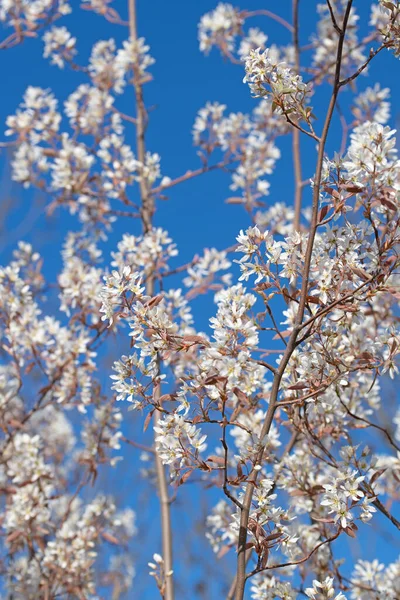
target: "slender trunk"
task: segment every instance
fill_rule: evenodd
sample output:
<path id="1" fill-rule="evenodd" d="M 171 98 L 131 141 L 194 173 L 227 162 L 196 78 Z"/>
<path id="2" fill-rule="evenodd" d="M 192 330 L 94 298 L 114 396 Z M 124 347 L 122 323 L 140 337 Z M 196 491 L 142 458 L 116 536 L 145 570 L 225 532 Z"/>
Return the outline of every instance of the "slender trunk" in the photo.
<path id="1" fill-rule="evenodd" d="M 172 536 L 170 503 L 166 470 L 157 452 L 155 452 L 155 462 L 157 482 L 160 501 L 160 512 L 162 539 L 162 549 L 164 564 L 165 579 L 164 600 L 174 600 L 174 583 L 172 573 L 173 568 L 172 553 Z M 134 87 L 136 103 L 136 149 L 138 160 L 145 165 L 145 133 L 147 117 L 143 96 L 143 92 L 138 69 L 134 66 Z M 154 198 L 150 195 L 146 180 L 142 177 L 140 181 L 141 215 L 144 233 L 151 231 L 154 211 Z M 130 37 L 133 42 L 138 40 L 137 32 L 136 9 L 135 0 L 128 0 Z M 150 275 L 146 283 L 146 293 L 150 296 L 154 296 L 154 276 Z M 154 386 L 153 397 L 154 405 L 158 404 L 161 393 L 161 386 L 159 382 Z M 154 415 L 154 425 L 157 426 L 161 414 L 156 409 Z"/>

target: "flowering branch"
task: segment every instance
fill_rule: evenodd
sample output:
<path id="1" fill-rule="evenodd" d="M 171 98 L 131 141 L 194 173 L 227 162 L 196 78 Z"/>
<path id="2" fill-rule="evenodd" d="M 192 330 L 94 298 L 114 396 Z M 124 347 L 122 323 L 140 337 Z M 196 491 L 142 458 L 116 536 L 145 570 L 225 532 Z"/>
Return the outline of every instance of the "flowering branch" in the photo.
<path id="1" fill-rule="evenodd" d="M 311 228 L 307 244 L 304 267 L 302 275 L 302 283 L 300 301 L 292 334 L 289 340 L 272 385 L 268 410 L 261 433 L 261 440 L 265 439 L 269 432 L 272 424 L 279 391 L 283 373 L 296 346 L 296 342 L 303 318 L 306 301 L 309 275 L 314 240 L 318 225 L 319 199 L 323 161 L 325 146 L 336 101 L 339 90 L 340 74 L 343 46 L 348 21 L 353 0 L 348 0 L 338 43 L 335 79 L 330 103 L 328 109 L 319 145 L 313 196 Z M 254 488 L 257 480 L 258 470 L 253 468 L 247 482 L 245 495 L 240 520 L 240 528 L 238 546 L 237 573 L 236 600 L 243 600 L 246 580 L 246 569 L 245 558 L 248 524 L 250 513 L 250 509 Z M 260 464 L 264 451 L 264 446 L 258 454 L 254 467 Z"/>

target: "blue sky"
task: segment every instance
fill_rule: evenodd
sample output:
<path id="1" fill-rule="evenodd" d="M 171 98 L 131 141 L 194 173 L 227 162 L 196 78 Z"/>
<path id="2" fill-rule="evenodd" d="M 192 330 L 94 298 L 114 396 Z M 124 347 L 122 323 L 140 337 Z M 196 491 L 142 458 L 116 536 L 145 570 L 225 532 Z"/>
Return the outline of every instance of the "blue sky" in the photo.
<path id="1" fill-rule="evenodd" d="M 146 144 L 149 151 L 160 153 L 162 174 L 174 177 L 201 166 L 192 142 L 191 131 L 196 113 L 208 101 L 216 101 L 226 104 L 230 112 L 248 112 L 256 106 L 247 86 L 242 83 L 244 69 L 226 62 L 215 49 L 207 58 L 199 52 L 197 38 L 197 25 L 201 16 L 216 6 L 215 0 L 138 0 L 138 33 L 146 38 L 156 62 L 151 71 L 155 80 L 145 86 L 145 101 L 152 108 Z M 229 174 L 211 173 L 171 189 L 168 202 L 159 203 L 155 224 L 167 229 L 178 246 L 180 254 L 177 264 L 184 263 L 207 246 L 222 249 L 233 244 L 239 230 L 248 226 L 247 216 L 239 206 L 227 206 L 224 201 L 229 195 Z M 7 203 L 11 198 L 13 209 L 0 233 L 1 264 L 6 263 L 19 238 L 32 242 L 45 259 L 45 273 L 54 281 L 60 266 L 60 252 L 66 231 L 78 229 L 78 223 L 63 210 L 50 218 L 44 214 L 45 198 L 31 190 L 24 190 L 17 184 L 11 183 L 6 155 L 4 151 L 0 156 L 2 179 L 0 202 Z M 15 111 L 27 86 L 32 85 L 52 89 L 61 102 L 81 83 L 86 82 L 85 75 L 60 70 L 49 65 L 42 57 L 42 41 L 38 39 L 28 41 L 1 54 L 0 69 L 3 86 L 0 107 L 0 123 Z M 150 503 L 143 488 L 138 491 L 126 466 L 132 466 L 132 473 L 137 470 L 136 453 L 127 452 L 124 470 L 118 470 L 108 485 L 123 495 L 132 496 L 135 509 L 142 505 L 149 533 L 145 536 L 145 551 L 137 547 L 139 571 L 158 547 L 159 531 L 154 503 Z M 112 26 L 100 17 L 78 8 L 79 3 L 73 0 L 74 10 L 63 22 L 78 39 L 78 62 L 85 64 L 93 43 L 99 39 L 115 38 L 118 46 L 127 36 L 127 31 L 118 26 Z M 186 575 L 183 557 L 193 554 L 197 563 L 206 557 L 210 569 L 215 568 L 210 550 L 203 544 L 195 546 L 188 534 L 193 526 L 184 514 L 188 505 L 199 519 L 207 502 L 189 487 L 174 504 L 174 519 L 182 535 L 176 551 L 182 566 L 176 570 L 184 582 Z M 391 87 L 393 102 L 392 125 L 396 119 L 396 106 L 400 91 L 399 63 L 388 53 L 384 53 L 371 65 L 369 78 L 359 78 L 359 90 L 378 81 L 385 87 Z M 270 202 L 292 203 L 293 184 L 290 141 L 288 137 L 279 143 L 282 153 L 276 172 L 271 178 Z M 249 0 L 237 6 L 251 10 L 269 8 L 291 21 L 291 1 Z M 286 44 L 290 42 L 289 33 L 279 25 L 265 17 L 248 23 L 262 28 L 273 43 Z M 315 25 L 315 2 L 303 0 L 301 4 L 301 44 L 306 43 Z M 123 232 L 138 233 L 141 226 L 131 220 L 119 223 L 104 248 L 106 259 Z M 314 143 L 305 139 L 303 161 L 304 177 L 312 176 L 315 162 Z M 213 301 L 202 298 L 194 305 L 199 326 L 206 328 Z M 319 119 L 316 126 L 320 128 L 329 89 L 325 87 L 318 92 L 314 102 Z M 157 597 L 151 583 L 144 590 L 142 582 L 130 597 L 139 600 L 151 600 Z M 115 104 L 123 111 L 131 114 L 134 109 L 133 92 L 129 89 Z M 393 558 L 399 550 L 390 537 L 378 548 L 382 559 Z M 354 4 L 360 13 L 364 31 L 367 22 L 370 2 L 356 0 Z M 328 145 L 328 152 L 337 149 L 341 131 L 335 120 Z M 346 553 L 351 563 L 353 551 L 357 555 L 357 545 L 365 543 L 367 537 L 364 532 Z M 367 552 L 374 556 L 377 541 L 371 526 Z M 118 0 L 113 4 L 122 16 L 126 15 L 126 1 Z M 230 569 L 227 558 L 217 569 Z M 178 600 L 186 600 L 185 591 L 178 592 Z M 342 102 L 345 109 L 349 94 L 345 93 Z M 139 418 L 130 427 L 141 427 Z M 391 535 L 390 527 L 383 523 L 385 530 Z M 214 587 L 213 598 L 219 597 Z"/>

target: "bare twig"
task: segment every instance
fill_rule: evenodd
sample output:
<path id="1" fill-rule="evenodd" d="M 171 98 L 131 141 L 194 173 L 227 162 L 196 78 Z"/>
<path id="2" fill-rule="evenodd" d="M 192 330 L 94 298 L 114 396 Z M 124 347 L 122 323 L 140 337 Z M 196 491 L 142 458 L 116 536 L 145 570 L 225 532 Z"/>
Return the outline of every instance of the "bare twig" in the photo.
<path id="1" fill-rule="evenodd" d="M 378 49 L 374 50 L 371 49 L 369 57 L 359 68 L 355 73 L 343 80 L 339 82 L 339 87 L 345 86 L 346 85 L 350 82 L 357 78 L 365 69 L 374 57 L 385 48 L 386 48 L 386 44 L 382 44 Z"/>
<path id="2" fill-rule="evenodd" d="M 250 11 L 244 13 L 244 17 L 247 18 L 255 16 L 266 16 L 274 20 L 279 23 L 291 32 L 293 32 L 293 26 L 284 19 L 278 15 L 266 9 L 259 9 L 261 10 Z"/>

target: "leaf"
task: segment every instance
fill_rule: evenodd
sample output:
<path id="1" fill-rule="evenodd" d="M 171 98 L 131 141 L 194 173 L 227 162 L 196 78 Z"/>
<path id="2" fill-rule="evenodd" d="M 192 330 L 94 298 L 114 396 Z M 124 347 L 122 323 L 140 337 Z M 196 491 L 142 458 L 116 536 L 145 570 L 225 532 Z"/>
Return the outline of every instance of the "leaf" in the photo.
<path id="1" fill-rule="evenodd" d="M 22 423 L 16 419 L 12 418 L 11 418 L 7 421 L 8 425 L 9 425 L 17 429 L 23 428 L 23 423 Z"/>
<path id="2" fill-rule="evenodd" d="M 356 267 L 351 267 L 352 272 L 362 279 L 363 281 L 367 281 L 370 280 L 370 277 L 367 272 L 360 268 Z"/>
<path id="3" fill-rule="evenodd" d="M 323 523 L 327 523 L 331 524 L 335 522 L 334 519 L 328 518 L 318 518 L 312 515 L 311 515 L 313 520 L 319 522 Z"/>
<path id="4" fill-rule="evenodd" d="M 163 394 L 158 400 L 158 401 L 160 404 L 166 401 L 167 401 L 171 400 L 175 398 L 175 396 L 171 394 Z"/>
<path id="5" fill-rule="evenodd" d="M 342 530 L 348 535 L 348 536 L 352 538 L 356 538 L 356 533 L 349 527 L 347 527 Z"/>
<path id="6" fill-rule="evenodd" d="M 295 489 L 297 490 L 290 491 L 289 493 L 291 497 L 303 497 L 308 495 L 309 494 L 305 491 L 301 491 L 303 490 Z"/>
<path id="7" fill-rule="evenodd" d="M 248 542 L 247 542 L 245 547 L 246 549 L 247 550 L 253 548 L 255 546 L 254 542 L 250 541 Z"/>
<path id="8" fill-rule="evenodd" d="M 14 541 L 20 537 L 23 533 L 22 531 L 18 530 L 13 532 L 6 537 L 6 542 L 9 543 L 13 542 Z"/>
<path id="9" fill-rule="evenodd" d="M 292 390 L 299 390 L 306 389 L 308 386 L 309 385 L 305 382 L 301 382 L 301 381 L 288 387 L 287 389 Z"/>
<path id="10" fill-rule="evenodd" d="M 288 337 L 291 335 L 292 331 L 293 330 L 289 329 L 282 332 L 279 333 L 281 334 L 276 334 L 273 338 L 273 340 L 279 339 L 283 337 L 284 338 Z"/>
<path id="11" fill-rule="evenodd" d="M 397 205 L 388 199 L 383 197 L 382 196 L 379 200 L 381 204 L 382 204 L 392 210 L 396 211 L 397 209 Z"/>
<path id="12" fill-rule="evenodd" d="M 225 203 L 230 204 L 242 204 L 244 203 L 244 199 L 241 197 L 230 197 L 225 200 Z"/>
<path id="13" fill-rule="evenodd" d="M 265 537 L 265 541 L 272 541 L 277 539 L 281 537 L 282 536 L 282 532 L 275 532 L 277 533 L 272 533 L 266 536 Z"/>
<path id="14" fill-rule="evenodd" d="M 147 429 L 150 423 L 152 416 L 154 412 L 154 409 L 150 411 L 150 412 L 146 417 L 145 421 L 144 422 L 143 431 L 145 432 Z"/>
<path id="15" fill-rule="evenodd" d="M 373 475 L 370 480 L 370 485 L 371 487 L 383 473 L 387 470 L 386 468 L 382 468 L 382 469 L 377 470 Z"/>
<path id="16" fill-rule="evenodd" d="M 240 401 L 247 404 L 249 403 L 249 399 L 247 395 L 237 387 L 233 387 L 233 392 Z"/>
<path id="17" fill-rule="evenodd" d="M 366 351 L 365 351 L 361 353 L 357 356 L 357 358 L 365 360 L 374 360 L 374 356 L 370 353 Z"/>
<path id="18" fill-rule="evenodd" d="M 196 335 L 187 335 L 182 338 L 184 342 L 188 342 L 192 344 L 196 344 L 205 346 L 209 347 L 210 345 L 209 343 L 204 337 Z"/>
<path id="19" fill-rule="evenodd" d="M 213 462 L 219 464 L 224 465 L 224 461 L 225 462 L 223 457 L 215 455 L 212 455 L 207 458 L 207 461 Z"/>
<path id="20" fill-rule="evenodd" d="M 394 11 L 395 7 L 394 3 L 387 0 L 381 0 L 381 4 L 387 8 L 392 11 Z"/>
<path id="21" fill-rule="evenodd" d="M 26 366 L 25 370 L 25 374 L 29 374 L 31 372 L 35 365 L 35 362 L 32 362 Z"/>
<path id="22" fill-rule="evenodd" d="M 118 539 L 115 536 L 108 532 L 102 532 L 102 534 L 101 534 L 104 539 L 110 543 L 114 544 L 115 545 L 120 545 L 120 543 Z"/>
<path id="23" fill-rule="evenodd" d="M 340 199 L 340 195 L 338 191 L 331 187 L 327 186 L 325 188 L 324 186 L 324 191 L 337 199 Z M 321 210 L 323 210 L 322 208 Z"/>
<path id="24" fill-rule="evenodd" d="M 261 563 L 261 568 L 263 569 L 267 566 L 269 555 L 269 550 L 266 548 L 265 547 Z"/>
<path id="25" fill-rule="evenodd" d="M 158 305 L 162 300 L 163 299 L 163 295 L 161 294 L 159 294 L 150 299 L 146 304 L 147 307 L 154 307 Z"/>
<path id="26" fill-rule="evenodd" d="M 217 383 L 224 382 L 228 379 L 225 377 L 220 376 L 216 375 L 210 375 L 212 376 L 207 377 L 205 381 L 204 380 L 204 385 L 216 385 Z"/>
<path id="27" fill-rule="evenodd" d="M 217 557 L 218 559 L 223 557 L 224 555 L 228 553 L 231 548 L 230 546 L 226 545 L 219 550 Z"/>
<path id="28" fill-rule="evenodd" d="M 181 477 L 178 482 L 178 485 L 181 485 L 185 483 L 189 478 L 193 471 L 193 469 L 190 469 L 184 473 Z"/>
<path id="29" fill-rule="evenodd" d="M 322 207 L 319 213 L 319 222 L 322 222 L 325 217 L 327 214 L 329 210 L 329 206 L 327 205 L 326 205 Z"/>
<path id="30" fill-rule="evenodd" d="M 354 184 L 340 184 L 340 188 L 343 189 L 344 189 L 349 192 L 356 193 L 360 193 L 362 192 L 364 188 L 356 185 Z"/>

